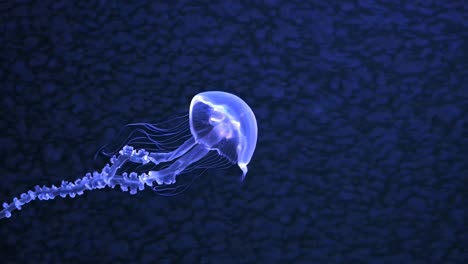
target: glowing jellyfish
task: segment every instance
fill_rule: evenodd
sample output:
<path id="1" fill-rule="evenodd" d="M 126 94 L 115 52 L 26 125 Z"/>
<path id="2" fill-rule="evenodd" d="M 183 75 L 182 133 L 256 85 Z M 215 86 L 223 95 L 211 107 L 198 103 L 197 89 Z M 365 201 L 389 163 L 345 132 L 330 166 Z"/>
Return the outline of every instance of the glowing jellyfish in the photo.
<path id="1" fill-rule="evenodd" d="M 35 199 L 44 200 L 53 199 L 58 196 L 63 197 L 81 195 L 85 191 L 120 185 L 122 191 L 129 191 L 132 195 L 147 185 L 158 191 L 158 186 L 175 184 L 177 175 L 196 168 L 208 168 L 218 166 L 217 162 L 199 163 L 211 153 L 221 156 L 230 163 L 237 164 L 242 171 L 241 181 L 246 177 L 247 167 L 255 150 L 257 138 L 257 126 L 255 117 L 250 107 L 241 99 L 233 94 L 217 91 L 210 91 L 198 94 L 191 100 L 189 115 L 190 136 L 178 147 L 171 151 L 153 152 L 143 148 L 136 149 L 131 144 L 136 143 L 154 144 L 156 149 L 164 149 L 165 142 L 158 142 L 159 136 L 172 136 L 171 143 L 183 138 L 183 133 L 179 131 L 180 126 L 170 129 L 161 129 L 147 123 L 131 124 L 143 127 L 137 131 L 143 132 L 144 137 L 129 137 L 126 145 L 121 148 L 117 155 L 112 156 L 110 162 L 99 172 L 87 173 L 84 177 L 73 182 L 62 181 L 61 186 L 41 187 L 37 185 L 34 189 L 20 195 L 20 198 L 14 198 L 12 203 L 3 203 L 3 209 L 0 213 L 0 218 L 10 217 L 12 211 L 16 209 L 20 210 L 21 206 Z M 151 168 L 144 172 L 140 173 L 134 171 L 130 173 L 123 171 L 124 165 L 129 163 L 139 164 L 136 170 L 140 171 L 144 168 Z M 157 170 L 152 170 L 160 164 L 166 164 Z"/>

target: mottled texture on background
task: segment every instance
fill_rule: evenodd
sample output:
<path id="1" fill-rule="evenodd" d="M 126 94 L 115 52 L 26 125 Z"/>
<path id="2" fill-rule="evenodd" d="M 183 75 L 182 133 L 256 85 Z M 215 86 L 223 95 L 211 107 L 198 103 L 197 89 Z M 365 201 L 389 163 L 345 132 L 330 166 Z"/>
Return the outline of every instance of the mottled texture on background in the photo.
<path id="1" fill-rule="evenodd" d="M 49 185 L 82 177 L 87 171 L 100 170 L 107 161 L 104 157 L 92 158 L 98 148 L 112 140 L 123 125 L 133 122 L 160 122 L 187 112 L 191 96 L 206 90 L 221 90 L 237 94 L 251 106 L 257 117 L 259 128 L 258 144 L 245 183 L 239 184 L 240 170 L 209 171 L 184 193 L 174 197 L 161 197 L 148 190 L 134 196 L 112 189 L 96 190 L 74 199 L 59 199 L 33 202 L 0 223 L 0 263 L 423 263 L 466 263 L 468 235 L 466 222 L 468 158 L 468 57 L 466 51 L 468 35 L 467 6 L 463 1 L 387 1 L 383 4 L 365 0 L 351 1 L 272 1 L 153 1 L 124 4 L 103 1 L 0 1 L 0 151 L 0 202 L 7 201 L 36 185 Z"/>

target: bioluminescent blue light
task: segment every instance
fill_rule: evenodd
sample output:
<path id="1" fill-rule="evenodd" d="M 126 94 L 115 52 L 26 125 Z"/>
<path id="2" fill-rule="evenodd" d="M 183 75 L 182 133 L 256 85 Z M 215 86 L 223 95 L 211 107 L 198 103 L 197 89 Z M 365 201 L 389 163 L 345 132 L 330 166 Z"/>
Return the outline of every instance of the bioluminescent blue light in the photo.
<path id="1" fill-rule="evenodd" d="M 36 199 L 43 200 L 53 199 L 58 196 L 62 197 L 82 195 L 84 191 L 98 189 L 120 185 L 122 191 L 128 191 L 132 194 L 136 194 L 137 190 L 143 190 L 146 184 L 151 187 L 175 184 L 177 175 L 189 171 L 191 166 L 203 168 L 210 168 L 220 164 L 215 162 L 200 164 L 200 161 L 210 153 L 214 153 L 225 158 L 231 163 L 237 164 L 242 171 L 241 181 L 246 177 L 247 167 L 255 150 L 257 138 L 257 125 L 255 116 L 250 107 L 241 99 L 233 94 L 217 91 L 211 91 L 198 94 L 191 100 L 189 115 L 190 135 L 183 144 L 171 151 L 152 152 L 143 148 L 138 149 L 129 144 L 137 143 L 139 139 L 146 139 L 146 143 L 164 146 L 164 142 L 158 142 L 152 133 L 144 132 L 146 136 L 142 138 L 133 138 L 114 155 L 100 172 L 87 173 L 84 177 L 73 182 L 62 181 L 61 186 L 42 187 L 38 186 L 20 195 L 20 198 L 15 197 L 12 203 L 3 203 L 3 209 L 0 213 L 0 219 L 10 217 L 12 211 L 16 209 L 21 210 L 22 206 Z M 129 163 L 139 164 L 143 169 L 150 165 L 150 169 L 142 173 L 122 171 L 124 165 Z M 139 124 L 153 132 L 170 133 L 176 136 L 184 135 L 175 129 L 169 130 L 159 129 L 149 124 Z M 162 163 L 167 163 L 168 165 L 157 167 Z"/>

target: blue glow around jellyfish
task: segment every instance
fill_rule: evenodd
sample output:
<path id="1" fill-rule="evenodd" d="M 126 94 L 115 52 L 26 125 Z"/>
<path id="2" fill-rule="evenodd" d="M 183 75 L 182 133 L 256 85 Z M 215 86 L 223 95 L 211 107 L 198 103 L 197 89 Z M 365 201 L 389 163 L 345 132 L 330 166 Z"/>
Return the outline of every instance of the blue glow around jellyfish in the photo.
<path id="1" fill-rule="evenodd" d="M 63 197 L 74 197 L 82 194 L 87 190 L 101 189 L 107 187 L 113 188 L 118 184 L 123 191 L 128 191 L 132 194 L 136 194 L 138 190 L 143 190 L 146 185 L 161 194 L 173 195 L 181 191 L 178 187 L 172 187 L 176 182 L 178 175 L 197 169 L 207 169 L 215 167 L 222 167 L 232 164 L 237 164 L 242 171 L 241 182 L 245 177 L 248 171 L 247 167 L 255 150 L 257 138 L 257 126 L 256 119 L 250 107 L 241 99 L 233 94 L 217 91 L 210 91 L 197 94 L 191 101 L 188 120 L 175 120 L 177 124 L 173 128 L 163 129 L 151 124 L 143 123 L 131 124 L 126 126 L 132 130 L 124 145 L 110 160 L 100 172 L 87 173 L 84 177 L 72 182 L 62 181 L 60 186 L 43 187 L 38 186 L 20 195 L 20 198 L 15 197 L 11 203 L 3 203 L 3 209 L 0 213 L 0 218 L 9 218 L 15 209 L 21 210 L 22 206 L 36 199 L 43 200 L 53 199 L 58 196 Z M 183 190 L 190 185 L 183 185 Z M 143 148 L 138 146 L 148 146 Z"/>

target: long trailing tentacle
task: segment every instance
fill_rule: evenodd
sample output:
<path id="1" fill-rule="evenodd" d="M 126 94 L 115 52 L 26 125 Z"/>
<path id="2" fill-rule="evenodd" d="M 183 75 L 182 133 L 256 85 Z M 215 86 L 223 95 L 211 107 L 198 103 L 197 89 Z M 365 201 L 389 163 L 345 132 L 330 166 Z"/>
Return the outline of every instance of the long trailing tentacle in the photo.
<path id="1" fill-rule="evenodd" d="M 176 148 L 178 144 L 174 144 L 178 141 L 186 141 L 191 135 L 189 128 L 189 122 L 187 118 L 188 115 L 183 115 L 171 119 L 167 121 L 155 124 L 138 122 L 140 123 L 130 123 L 121 128 L 115 137 L 120 140 L 114 140 L 114 143 L 101 146 L 94 155 L 95 160 L 100 153 L 110 157 L 112 156 L 125 145 L 131 145 L 139 148 L 143 148 L 149 151 L 170 151 Z M 173 126 L 166 128 L 169 124 L 173 124 Z"/>

